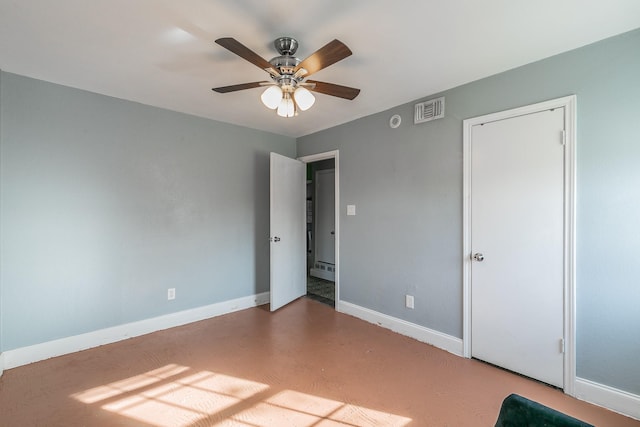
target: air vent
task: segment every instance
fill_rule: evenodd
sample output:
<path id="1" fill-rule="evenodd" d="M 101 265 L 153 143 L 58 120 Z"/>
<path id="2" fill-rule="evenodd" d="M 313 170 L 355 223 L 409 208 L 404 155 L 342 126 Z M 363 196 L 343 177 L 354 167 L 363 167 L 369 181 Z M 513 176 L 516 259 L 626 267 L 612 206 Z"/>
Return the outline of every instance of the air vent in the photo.
<path id="1" fill-rule="evenodd" d="M 415 105 L 415 110 L 414 123 L 416 124 L 425 122 L 445 117 L 444 116 L 445 101 L 444 97 L 429 100 Z"/>

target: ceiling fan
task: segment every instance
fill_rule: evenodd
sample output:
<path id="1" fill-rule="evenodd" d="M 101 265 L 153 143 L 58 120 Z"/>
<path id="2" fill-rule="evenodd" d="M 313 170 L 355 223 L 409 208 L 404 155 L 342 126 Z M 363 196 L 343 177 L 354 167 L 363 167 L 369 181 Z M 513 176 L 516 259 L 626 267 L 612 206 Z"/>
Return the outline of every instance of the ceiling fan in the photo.
<path id="1" fill-rule="evenodd" d="M 315 98 L 310 91 L 352 100 L 359 94 L 360 90 L 345 86 L 312 80 L 304 80 L 309 76 L 351 55 L 351 50 L 344 44 L 337 39 L 330 42 L 302 61 L 294 55 L 298 47 L 298 41 L 290 37 L 280 37 L 274 41 L 274 46 L 280 55 L 268 61 L 263 58 L 233 38 L 227 37 L 215 40 L 216 43 L 267 72 L 273 81 L 260 81 L 214 88 L 212 90 L 219 93 L 225 93 L 265 86 L 268 87 L 261 96 L 262 103 L 269 108 L 276 110 L 278 115 L 284 117 L 292 117 L 297 115 L 298 110 L 305 111 L 314 104 Z"/>

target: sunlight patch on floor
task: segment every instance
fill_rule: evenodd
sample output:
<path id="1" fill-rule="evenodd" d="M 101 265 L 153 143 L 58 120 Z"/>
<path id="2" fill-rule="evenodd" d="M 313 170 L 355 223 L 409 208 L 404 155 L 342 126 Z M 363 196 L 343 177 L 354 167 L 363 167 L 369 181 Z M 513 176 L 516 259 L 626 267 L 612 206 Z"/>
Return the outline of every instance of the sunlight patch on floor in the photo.
<path id="1" fill-rule="evenodd" d="M 83 392 L 71 396 L 84 403 L 93 403 L 131 392 L 177 375 L 190 369 L 186 367 L 170 364 L 158 369 L 150 371 L 144 374 L 134 376 L 126 379 L 90 389 Z"/>
<path id="2" fill-rule="evenodd" d="M 203 425 L 264 427 L 276 425 L 315 426 L 406 426 L 411 419 L 342 402 L 289 390 L 276 391 L 266 384 L 208 371 L 193 372 L 192 368 L 171 364 L 146 373 L 83 391 L 71 396 L 84 404 L 96 405 L 105 410 L 155 426 L 167 427 Z"/>
<path id="3" fill-rule="evenodd" d="M 370 409 L 355 405 L 289 390 L 285 390 L 267 399 L 256 408 L 272 419 L 286 419 L 291 425 L 302 426 L 395 426 L 399 427 L 407 425 L 412 419 Z M 267 424 L 259 424 L 266 426 Z"/>

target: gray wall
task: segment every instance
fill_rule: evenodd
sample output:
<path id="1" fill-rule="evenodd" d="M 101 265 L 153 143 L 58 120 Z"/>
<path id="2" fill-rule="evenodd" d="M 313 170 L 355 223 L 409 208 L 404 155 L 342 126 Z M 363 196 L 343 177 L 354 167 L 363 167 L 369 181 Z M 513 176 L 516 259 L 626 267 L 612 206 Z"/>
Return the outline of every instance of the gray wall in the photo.
<path id="1" fill-rule="evenodd" d="M 640 29 L 617 37 L 418 100 L 446 95 L 446 118 L 413 126 L 411 103 L 334 128 L 298 139 L 298 156 L 339 149 L 341 197 L 340 275 L 341 299 L 458 337 L 462 337 L 462 244 L 462 119 L 573 94 L 578 96 L 577 186 L 577 376 L 640 395 L 640 370 L 636 361 L 640 350 L 640 261 L 640 139 Z M 404 121 L 398 130 L 389 129 L 389 117 L 398 112 Z M 405 293 L 415 295 L 415 311 L 404 308 Z M 345 216 L 347 204 L 357 204 L 357 216 Z"/>
<path id="2" fill-rule="evenodd" d="M 0 245 L 1 338 L 0 350 L 4 351 L 151 317 L 268 291 L 269 270 L 268 219 L 268 185 L 269 150 L 295 157 L 294 139 L 159 109 L 5 73 L 0 73 L 1 238 Z M 176 287 L 176 300 L 167 302 L 167 288 Z"/>

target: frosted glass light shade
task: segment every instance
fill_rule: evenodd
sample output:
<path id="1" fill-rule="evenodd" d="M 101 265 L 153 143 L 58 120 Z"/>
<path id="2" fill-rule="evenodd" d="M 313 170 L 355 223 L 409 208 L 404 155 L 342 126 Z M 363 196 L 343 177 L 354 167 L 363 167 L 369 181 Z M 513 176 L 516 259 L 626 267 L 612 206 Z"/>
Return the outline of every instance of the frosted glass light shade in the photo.
<path id="1" fill-rule="evenodd" d="M 261 96 L 261 100 L 266 107 L 270 109 L 277 109 L 283 97 L 282 91 L 279 86 L 274 86 L 269 87 L 265 90 Z"/>
<path id="2" fill-rule="evenodd" d="M 294 93 L 294 98 L 298 106 L 302 111 L 306 111 L 313 105 L 315 101 L 315 97 L 310 91 L 303 87 L 298 87 Z"/>
<path id="3" fill-rule="evenodd" d="M 295 113 L 295 108 L 294 103 L 290 96 L 286 95 L 282 97 L 277 110 L 277 114 L 282 117 L 293 117 Z"/>

